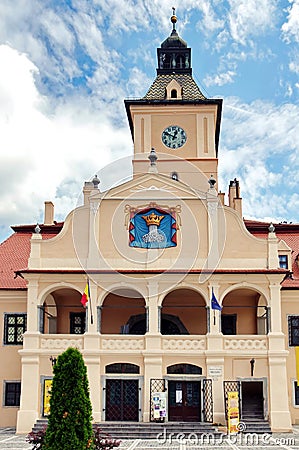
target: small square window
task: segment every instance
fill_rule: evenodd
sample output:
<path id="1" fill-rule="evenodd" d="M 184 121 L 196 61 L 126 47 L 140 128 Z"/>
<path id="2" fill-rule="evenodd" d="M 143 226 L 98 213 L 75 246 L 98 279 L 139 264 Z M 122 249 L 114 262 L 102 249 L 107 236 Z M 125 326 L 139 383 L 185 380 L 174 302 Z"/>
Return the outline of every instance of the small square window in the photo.
<path id="1" fill-rule="evenodd" d="M 288 259 L 287 255 L 279 255 L 279 267 L 284 269 L 288 269 Z"/>
<path id="2" fill-rule="evenodd" d="M 21 383 L 22 382 L 5 382 L 4 388 L 5 392 L 4 406 L 20 406 Z"/>
<path id="3" fill-rule="evenodd" d="M 23 335 L 26 330 L 26 318 L 27 318 L 26 314 L 17 314 L 19 313 L 11 314 L 4 314 L 4 344 L 9 345 L 22 345 L 23 341 Z"/>

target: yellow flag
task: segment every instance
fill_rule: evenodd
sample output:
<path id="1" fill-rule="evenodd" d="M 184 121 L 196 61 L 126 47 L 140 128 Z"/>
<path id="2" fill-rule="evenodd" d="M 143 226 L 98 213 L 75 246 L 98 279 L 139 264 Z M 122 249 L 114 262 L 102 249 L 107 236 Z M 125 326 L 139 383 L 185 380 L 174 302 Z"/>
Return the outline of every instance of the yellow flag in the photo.
<path id="1" fill-rule="evenodd" d="M 297 386 L 299 386 L 299 347 L 295 347 L 296 359 L 296 374 L 297 382 Z"/>

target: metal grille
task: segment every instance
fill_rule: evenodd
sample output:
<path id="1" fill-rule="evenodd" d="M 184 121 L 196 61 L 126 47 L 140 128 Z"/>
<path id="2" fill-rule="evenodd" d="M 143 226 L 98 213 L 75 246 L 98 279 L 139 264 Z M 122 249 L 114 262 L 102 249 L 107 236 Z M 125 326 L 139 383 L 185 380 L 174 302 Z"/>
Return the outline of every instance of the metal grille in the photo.
<path id="1" fill-rule="evenodd" d="M 240 417 L 241 415 L 240 386 L 240 381 L 224 381 L 224 396 L 225 412 L 225 416 L 227 420 L 228 418 L 228 393 L 231 392 L 238 392 L 239 401 L 239 405 Z"/>
<path id="2" fill-rule="evenodd" d="M 70 312 L 70 333 L 73 334 L 84 334 L 85 330 L 86 317 L 86 313 L 78 313 Z"/>
<path id="3" fill-rule="evenodd" d="M 112 379 L 106 381 L 106 421 L 138 421 L 139 406 L 138 399 L 138 380 L 128 380 Z"/>
<path id="4" fill-rule="evenodd" d="M 203 382 L 203 421 L 212 423 L 213 421 L 213 403 L 212 384 L 212 380 L 210 379 L 204 379 Z"/>
<path id="5" fill-rule="evenodd" d="M 156 419 L 154 419 L 154 412 L 152 398 L 153 393 L 158 392 L 165 392 L 166 388 L 164 379 L 151 379 L 150 382 L 150 420 L 151 422 L 156 421 L 158 420 Z M 162 418 L 161 421 L 163 420 Z"/>
<path id="6" fill-rule="evenodd" d="M 15 313 L 17 314 L 4 314 L 4 343 L 11 345 L 22 345 L 23 341 L 23 334 L 26 330 L 26 322 L 27 314 L 21 314 Z"/>

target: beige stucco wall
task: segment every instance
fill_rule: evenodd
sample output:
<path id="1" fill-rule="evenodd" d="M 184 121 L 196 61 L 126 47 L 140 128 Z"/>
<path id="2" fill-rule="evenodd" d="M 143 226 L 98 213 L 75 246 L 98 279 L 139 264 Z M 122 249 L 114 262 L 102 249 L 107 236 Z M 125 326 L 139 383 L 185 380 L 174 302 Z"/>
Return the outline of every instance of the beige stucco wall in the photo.
<path id="1" fill-rule="evenodd" d="M 4 427 L 9 426 L 15 426 L 16 422 L 18 407 L 8 407 L 4 406 L 4 381 L 21 381 L 21 362 L 18 350 L 23 346 L 15 345 L 4 345 L 4 313 L 26 313 L 27 306 L 26 305 L 26 291 L 8 291 L 2 290 L 0 293 L 1 298 L 0 305 L 0 336 L 2 344 L 0 347 L 0 397 L 1 401 L 0 406 L 0 426 Z"/>
<path id="2" fill-rule="evenodd" d="M 282 290 L 282 329 L 285 336 L 285 345 L 289 352 L 287 360 L 287 383 L 289 403 L 292 418 L 292 422 L 298 424 L 299 422 L 299 406 L 295 406 L 293 383 L 297 379 L 296 368 L 296 362 L 295 347 L 289 346 L 288 335 L 288 315 L 298 315 L 298 290 Z"/>

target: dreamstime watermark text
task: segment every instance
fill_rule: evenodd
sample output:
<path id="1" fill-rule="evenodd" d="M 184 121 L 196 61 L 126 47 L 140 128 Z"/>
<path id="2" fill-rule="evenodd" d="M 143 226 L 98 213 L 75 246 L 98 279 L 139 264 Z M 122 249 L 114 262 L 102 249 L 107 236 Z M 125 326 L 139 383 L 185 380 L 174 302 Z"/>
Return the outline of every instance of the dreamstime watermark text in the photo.
<path id="1" fill-rule="evenodd" d="M 193 432 L 189 433 L 168 431 L 166 426 L 163 431 L 157 435 L 156 440 L 159 445 L 184 444 L 184 446 L 219 445 L 225 445 L 230 444 L 248 446 L 248 447 L 261 445 L 266 446 L 280 446 L 284 445 L 288 446 L 295 445 L 295 437 L 274 437 L 268 433 L 264 433 L 260 434 L 256 433 L 239 433 L 235 435 L 230 435 L 223 433 L 199 433 Z"/>

